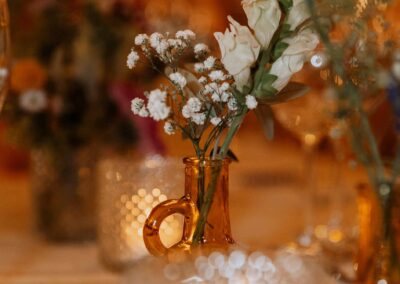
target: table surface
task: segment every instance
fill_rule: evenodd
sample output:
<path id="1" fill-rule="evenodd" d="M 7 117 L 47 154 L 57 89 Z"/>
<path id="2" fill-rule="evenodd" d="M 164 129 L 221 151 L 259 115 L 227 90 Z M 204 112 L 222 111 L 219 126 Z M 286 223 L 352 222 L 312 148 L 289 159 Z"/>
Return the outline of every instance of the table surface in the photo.
<path id="1" fill-rule="evenodd" d="M 230 207 L 233 232 L 236 242 L 245 247 L 263 249 L 275 248 L 294 239 L 302 231 L 304 211 L 304 193 L 301 189 L 301 155 L 296 147 L 289 143 L 269 143 L 258 137 L 242 137 L 234 146 L 236 153 L 241 159 L 240 163 L 231 165 L 230 190 Z M 96 246 L 92 243 L 77 245 L 58 245 L 47 243 L 34 233 L 32 202 L 29 189 L 29 174 L 0 173 L 0 284 L 26 283 L 33 284 L 60 284 L 121 283 L 123 276 L 109 272 L 100 263 Z M 316 185 L 321 191 L 322 197 L 333 190 L 329 183 L 332 179 L 332 171 L 336 165 L 332 165 L 325 154 L 319 157 Z M 350 171 L 346 167 L 341 180 L 341 187 L 348 189 L 344 194 L 351 196 L 354 183 L 364 180 L 361 170 Z M 347 207 L 350 211 L 356 208 L 349 197 Z M 327 214 L 317 214 L 321 219 Z M 321 207 L 326 207 L 323 201 Z"/>

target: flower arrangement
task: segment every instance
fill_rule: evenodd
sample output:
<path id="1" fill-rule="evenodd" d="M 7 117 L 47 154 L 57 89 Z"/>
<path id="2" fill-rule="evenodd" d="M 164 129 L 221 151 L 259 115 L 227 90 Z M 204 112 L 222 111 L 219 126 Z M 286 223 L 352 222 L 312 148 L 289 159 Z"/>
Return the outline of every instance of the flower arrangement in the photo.
<path id="1" fill-rule="evenodd" d="M 175 35 L 155 33 L 150 35 L 140 34 L 135 37 L 135 46 L 128 56 L 127 65 L 131 70 L 137 66 L 141 58 L 145 58 L 156 71 L 164 75 L 169 84 L 145 93 L 147 100 L 137 98 L 132 101 L 132 110 L 135 115 L 152 118 L 156 121 L 164 121 L 164 131 L 170 135 L 180 132 L 192 142 L 197 157 L 201 163 L 207 160 L 223 160 L 227 157 L 231 143 L 248 113 L 253 110 L 257 113 L 269 138 L 273 136 L 273 121 L 271 105 L 289 101 L 305 93 L 306 89 L 303 85 L 290 82 L 292 75 L 301 70 L 309 55 L 317 46 L 319 42 L 317 34 L 310 28 L 308 11 L 304 0 L 289 1 L 285 0 L 243 0 L 242 5 L 248 20 L 248 25 L 241 25 L 231 17 L 227 17 L 231 27 L 223 33 L 219 32 L 214 34 L 220 48 L 221 58 L 211 55 L 209 47 L 202 43 L 195 44 L 196 34 L 190 30 L 178 31 Z M 197 205 L 200 215 L 194 236 L 194 244 L 201 243 L 208 215 L 215 193 L 217 180 L 221 168 L 217 167 L 208 187 L 202 179 L 205 175 L 199 174 L 199 201 Z M 189 52 L 193 55 L 195 62 L 183 62 Z M 165 73 L 160 68 L 161 64 L 165 66 Z"/>

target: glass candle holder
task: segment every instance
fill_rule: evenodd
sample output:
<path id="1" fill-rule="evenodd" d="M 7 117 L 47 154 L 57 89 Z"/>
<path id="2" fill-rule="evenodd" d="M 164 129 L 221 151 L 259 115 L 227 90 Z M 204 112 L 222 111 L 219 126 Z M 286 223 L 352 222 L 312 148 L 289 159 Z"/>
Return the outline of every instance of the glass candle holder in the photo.
<path id="1" fill-rule="evenodd" d="M 105 265 L 114 270 L 123 270 L 142 258 L 148 255 L 143 239 L 143 228 L 146 220 L 152 209 L 165 200 L 179 197 L 184 181 L 184 173 L 181 168 L 181 160 L 170 158 L 163 158 L 159 156 L 153 156 L 133 163 L 129 157 L 117 157 L 109 158 L 101 162 L 99 166 L 99 185 L 98 208 L 99 216 L 98 233 L 100 256 Z M 168 247 L 178 242 L 182 236 L 183 217 L 178 215 L 173 215 L 166 219 L 161 226 L 160 235 L 162 242 Z"/>
<path id="2" fill-rule="evenodd" d="M 98 153 L 89 147 L 85 147 L 80 149 L 66 150 L 52 149 L 46 148 L 38 150 L 34 150 L 31 155 L 32 196 L 33 194 L 36 221 L 39 231 L 48 239 L 52 241 L 63 242 L 80 242 L 94 240 L 96 235 L 96 196 L 97 192 L 96 175 L 95 171 Z"/>

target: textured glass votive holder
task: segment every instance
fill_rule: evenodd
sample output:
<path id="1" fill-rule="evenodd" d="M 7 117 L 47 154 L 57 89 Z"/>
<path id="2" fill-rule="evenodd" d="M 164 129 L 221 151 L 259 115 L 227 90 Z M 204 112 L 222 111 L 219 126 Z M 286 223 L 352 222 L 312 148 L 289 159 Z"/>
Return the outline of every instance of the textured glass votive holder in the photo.
<path id="1" fill-rule="evenodd" d="M 139 161 L 133 162 L 127 158 L 119 157 L 106 159 L 99 164 L 99 196 L 98 201 L 99 219 L 98 232 L 100 255 L 106 266 L 115 270 L 123 270 L 142 258 L 148 255 L 143 239 L 143 226 L 152 209 L 160 203 L 168 199 L 179 198 L 184 181 L 184 173 L 179 159 L 165 158 L 158 156 L 153 156 Z M 161 227 L 160 234 L 162 240 L 166 246 L 171 246 L 180 240 L 182 236 L 182 230 L 183 216 L 173 215 L 166 219 Z"/>

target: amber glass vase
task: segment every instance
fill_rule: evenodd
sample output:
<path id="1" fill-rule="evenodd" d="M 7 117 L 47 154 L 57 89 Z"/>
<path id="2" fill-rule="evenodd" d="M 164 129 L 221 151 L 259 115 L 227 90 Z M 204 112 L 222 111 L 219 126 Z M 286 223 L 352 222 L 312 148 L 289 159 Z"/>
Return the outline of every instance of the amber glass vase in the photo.
<path id="1" fill-rule="evenodd" d="M 359 222 L 360 235 L 359 242 L 359 248 L 356 263 L 358 284 L 396 284 L 400 283 L 400 245 L 399 241 L 400 203 L 400 197 L 399 188 L 392 187 L 389 183 L 378 185 L 379 196 L 371 187 L 365 185 L 358 188 L 358 200 Z"/>
<path id="2" fill-rule="evenodd" d="M 168 200 L 155 207 L 149 216 L 144 227 L 144 241 L 147 248 L 153 255 L 160 256 L 168 254 L 172 250 L 182 250 L 190 252 L 195 247 L 199 246 L 209 248 L 225 248 L 234 243 L 231 233 L 228 202 L 229 204 L 229 159 L 221 160 L 212 160 L 208 159 L 201 161 L 196 158 L 184 158 L 185 170 L 185 196 L 178 200 Z M 182 240 L 171 248 L 166 248 L 160 240 L 159 231 L 161 224 L 167 217 L 176 213 L 184 215 L 184 224 Z"/>

